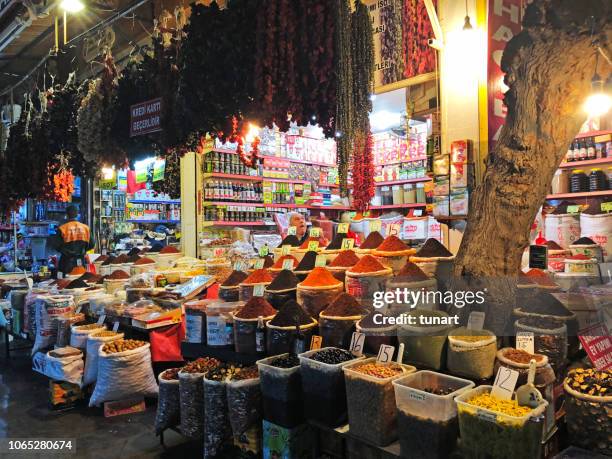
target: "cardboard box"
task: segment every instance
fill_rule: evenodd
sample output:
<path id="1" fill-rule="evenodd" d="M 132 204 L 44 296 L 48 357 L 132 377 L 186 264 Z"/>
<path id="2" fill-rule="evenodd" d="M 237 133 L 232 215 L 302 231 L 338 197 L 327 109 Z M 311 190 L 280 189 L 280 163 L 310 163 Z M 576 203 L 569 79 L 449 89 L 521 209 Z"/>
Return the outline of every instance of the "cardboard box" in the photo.
<path id="1" fill-rule="evenodd" d="M 315 441 L 315 433 L 312 427 L 307 424 L 302 424 L 294 428 L 290 429 L 282 427 L 265 420 L 263 420 L 263 459 L 309 459 L 313 456 L 312 452 Z"/>

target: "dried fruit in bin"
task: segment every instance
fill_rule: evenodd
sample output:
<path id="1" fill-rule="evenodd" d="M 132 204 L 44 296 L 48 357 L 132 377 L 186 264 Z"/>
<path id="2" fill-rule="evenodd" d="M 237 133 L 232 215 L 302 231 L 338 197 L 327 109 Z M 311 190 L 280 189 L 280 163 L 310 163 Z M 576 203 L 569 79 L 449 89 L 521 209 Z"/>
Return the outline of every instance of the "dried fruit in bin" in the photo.
<path id="1" fill-rule="evenodd" d="M 208 357 L 202 357 L 190 362 L 181 368 L 182 371 L 188 373 L 205 373 L 212 369 L 220 364 L 220 361 L 214 358 Z"/>
<path id="2" fill-rule="evenodd" d="M 105 344 L 103 348 L 103 351 L 108 354 L 118 353 L 130 350 L 133 350 L 148 344 L 144 341 L 127 339 L 125 340 L 120 340 Z"/>

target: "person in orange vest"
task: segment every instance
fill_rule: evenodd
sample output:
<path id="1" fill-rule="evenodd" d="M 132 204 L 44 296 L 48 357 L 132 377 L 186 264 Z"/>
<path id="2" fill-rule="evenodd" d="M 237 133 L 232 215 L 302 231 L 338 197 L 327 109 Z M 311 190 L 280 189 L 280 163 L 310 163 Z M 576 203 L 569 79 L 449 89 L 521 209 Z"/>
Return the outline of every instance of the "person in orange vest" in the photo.
<path id="1" fill-rule="evenodd" d="M 72 271 L 75 267 L 80 265 L 85 266 L 85 258 L 86 252 L 94 247 L 95 243 L 89 227 L 77 220 L 78 214 L 77 208 L 72 205 L 66 208 L 67 222 L 59 227 L 52 245 L 61 255 L 58 265 L 58 270 L 66 275 Z"/>

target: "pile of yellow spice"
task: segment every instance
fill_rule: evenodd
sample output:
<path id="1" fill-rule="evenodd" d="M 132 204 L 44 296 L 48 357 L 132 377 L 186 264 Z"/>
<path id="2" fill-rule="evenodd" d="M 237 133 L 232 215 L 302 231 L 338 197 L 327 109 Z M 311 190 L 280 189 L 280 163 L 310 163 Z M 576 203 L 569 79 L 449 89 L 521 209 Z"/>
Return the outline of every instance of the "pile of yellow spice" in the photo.
<path id="1" fill-rule="evenodd" d="M 525 406 L 519 406 L 517 400 L 505 400 L 494 397 L 487 393 L 483 393 L 468 400 L 468 403 L 476 406 L 515 417 L 521 417 L 529 414 L 532 410 L 532 408 Z"/>

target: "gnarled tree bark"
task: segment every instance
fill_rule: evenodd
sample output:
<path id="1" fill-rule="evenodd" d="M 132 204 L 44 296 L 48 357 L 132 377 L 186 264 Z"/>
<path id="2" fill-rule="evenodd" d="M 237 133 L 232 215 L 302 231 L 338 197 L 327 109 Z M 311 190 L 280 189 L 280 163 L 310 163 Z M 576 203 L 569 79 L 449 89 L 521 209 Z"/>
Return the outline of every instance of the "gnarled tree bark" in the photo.
<path id="1" fill-rule="evenodd" d="M 567 151 L 569 145 L 586 118 L 581 107 L 591 88 L 591 80 L 594 73 L 596 49 L 593 45 L 593 37 L 609 55 L 612 32 L 612 2 L 608 0 L 536 0 L 528 6 L 523 23 L 523 30 L 508 43 L 502 59 L 502 68 L 506 74 L 505 81 L 510 88 L 504 98 L 509 113 L 498 142 L 488 157 L 483 181 L 474 191 L 471 197 L 467 226 L 455 265 L 455 274 L 466 279 L 472 288 L 477 288 L 484 277 L 489 279 L 489 312 L 494 311 L 500 323 L 508 317 L 513 296 L 513 282 L 507 280 L 517 275 L 522 254 L 529 243 L 530 228 L 546 195 L 555 172 Z M 607 63 L 600 57 L 598 73 L 606 77 L 609 71 Z M 491 278 L 502 278 L 503 282 L 491 282 Z"/>

